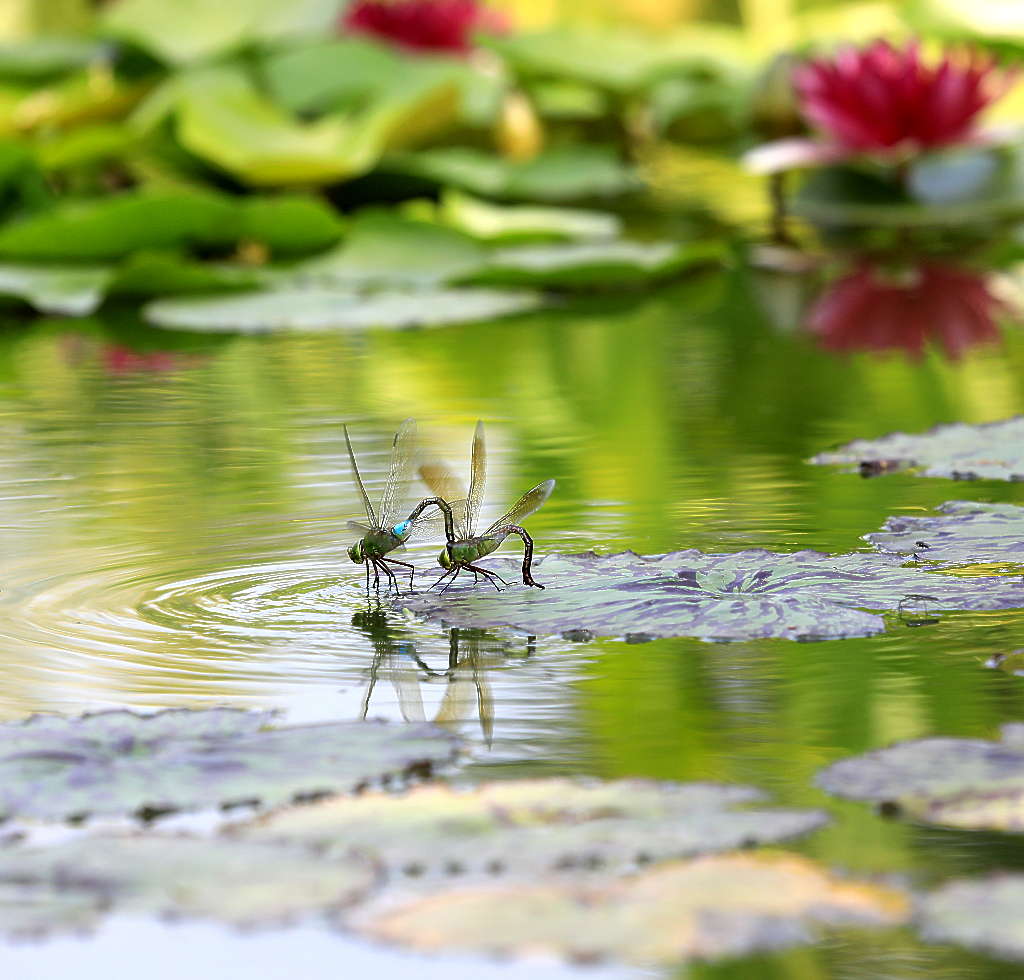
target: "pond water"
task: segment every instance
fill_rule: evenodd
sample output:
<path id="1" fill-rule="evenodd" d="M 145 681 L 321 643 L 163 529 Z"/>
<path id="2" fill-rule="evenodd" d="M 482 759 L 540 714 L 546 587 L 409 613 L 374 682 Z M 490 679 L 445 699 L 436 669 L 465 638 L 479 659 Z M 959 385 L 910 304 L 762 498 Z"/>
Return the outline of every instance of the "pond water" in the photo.
<path id="1" fill-rule="evenodd" d="M 430 445 L 464 466 L 475 420 L 487 421 L 495 510 L 545 477 L 559 481 L 551 501 L 529 522 L 539 553 L 747 549 L 851 551 L 889 515 L 921 513 L 948 499 L 1024 502 L 1021 484 L 929 480 L 898 473 L 870 480 L 804 461 L 837 442 L 956 420 L 983 422 L 1024 412 L 1024 334 L 1007 322 L 1000 342 L 971 349 L 959 360 L 825 352 L 809 334 L 765 315 L 761 280 L 737 258 L 733 266 L 655 291 L 586 299 L 557 310 L 493 323 L 425 331 L 244 337 L 181 335 L 143 328 L 128 313 L 81 321 L 4 322 L 0 332 L 0 720 L 35 712 L 223 704 L 280 708 L 291 721 L 439 716 L 468 739 L 472 759 L 458 779 L 563 773 L 751 783 L 786 805 L 826 807 L 836 819 L 795 847 L 839 869 L 904 877 L 917 884 L 1024 863 L 1015 841 L 886 821 L 864 804 L 837 802 L 813 786 L 814 772 L 831 761 L 901 739 L 935 734 L 992 737 L 1002 722 L 1024 719 L 1024 679 L 983 667 L 988 658 L 1021 644 L 1024 612 L 949 613 L 922 627 L 892 616 L 884 636 L 800 644 L 778 640 L 722 644 L 668 638 L 643 644 L 449 631 L 440 625 L 367 605 L 362 568 L 348 562 L 346 520 L 361 517 L 341 432 L 348 422 L 368 484 L 379 489 L 396 423 L 413 415 Z M 825 945 L 680 972 L 687 977 L 1007 977 L 1007 966 L 947 948 L 926 946 L 901 932 L 841 936 Z M 154 928 L 117 926 L 118 943 L 64 941 L 0 952 L 31 977 L 73 963 L 80 976 L 110 976 L 110 963 L 142 965 Z M 358 947 L 366 968 L 421 975 L 419 960 Z M 454 684 L 444 675 L 455 643 L 470 665 Z M 431 576 L 438 547 L 421 543 L 409 551 Z M 458 960 L 448 975 L 484 976 L 472 961 Z M 352 942 L 328 936 L 342 964 Z M 267 940 L 251 946 L 252 964 L 264 957 Z M 244 949 L 249 938 L 224 938 L 224 948 Z"/>

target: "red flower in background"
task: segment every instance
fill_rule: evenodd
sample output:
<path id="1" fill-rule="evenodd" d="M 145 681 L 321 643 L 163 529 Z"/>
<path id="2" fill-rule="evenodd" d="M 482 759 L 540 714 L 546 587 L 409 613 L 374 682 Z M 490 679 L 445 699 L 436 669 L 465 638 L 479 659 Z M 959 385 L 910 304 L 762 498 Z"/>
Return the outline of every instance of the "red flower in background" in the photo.
<path id="1" fill-rule="evenodd" d="M 832 351 L 885 350 L 901 349 L 919 358 L 929 342 L 941 347 L 953 360 L 975 345 L 998 340 L 1001 334 L 995 319 L 1008 311 L 1004 303 L 990 291 L 985 275 L 964 268 L 933 262 L 925 262 L 897 273 L 866 263 L 831 284 L 812 306 L 806 318 L 806 327 L 820 338 L 823 347 Z"/>
<path id="2" fill-rule="evenodd" d="M 472 48 L 472 36 L 478 32 L 502 33 L 508 26 L 501 16 L 474 0 L 356 0 L 347 8 L 342 21 L 343 28 L 351 32 L 371 35 L 412 49 L 466 53 Z"/>
<path id="3" fill-rule="evenodd" d="M 999 69 L 988 55 L 967 49 L 947 52 L 936 65 L 928 65 L 921 59 L 918 42 L 910 42 L 900 49 L 881 39 L 862 49 L 845 48 L 832 59 L 813 60 L 795 69 L 794 81 L 805 118 L 841 147 L 852 152 L 869 152 L 933 148 L 968 141 L 974 134 L 978 113 L 1007 90 L 1012 75 Z"/>

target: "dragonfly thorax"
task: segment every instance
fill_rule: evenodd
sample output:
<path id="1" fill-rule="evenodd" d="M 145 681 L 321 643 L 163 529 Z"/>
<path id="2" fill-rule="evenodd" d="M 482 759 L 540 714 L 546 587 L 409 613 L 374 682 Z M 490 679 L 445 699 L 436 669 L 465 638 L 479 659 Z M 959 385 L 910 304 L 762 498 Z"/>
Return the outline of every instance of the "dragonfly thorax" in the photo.
<path id="1" fill-rule="evenodd" d="M 453 543 L 445 548 L 439 555 L 438 562 L 441 567 L 449 569 L 457 565 L 468 565 L 489 554 L 498 548 L 507 535 L 485 535 L 477 536 Z"/>
<path id="2" fill-rule="evenodd" d="M 367 535 L 350 547 L 349 556 L 353 562 L 361 563 L 367 559 L 380 559 L 399 546 L 403 539 L 391 531 L 375 531 Z"/>

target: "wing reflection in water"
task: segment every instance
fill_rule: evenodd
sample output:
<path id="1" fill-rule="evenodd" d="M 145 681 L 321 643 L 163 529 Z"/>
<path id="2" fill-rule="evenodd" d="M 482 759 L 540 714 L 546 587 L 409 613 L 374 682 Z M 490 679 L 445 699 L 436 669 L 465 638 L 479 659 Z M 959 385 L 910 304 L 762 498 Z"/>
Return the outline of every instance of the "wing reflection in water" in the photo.
<path id="1" fill-rule="evenodd" d="M 471 717 L 476 717 L 485 743 L 490 747 L 493 736 L 495 706 L 486 670 L 505 662 L 511 653 L 509 640 L 489 630 L 452 628 L 448 630 L 449 648 L 447 663 L 429 664 L 418 653 L 412 642 L 406 638 L 400 619 L 379 606 L 372 606 L 353 615 L 352 624 L 373 642 L 374 653 L 360 715 L 366 719 L 379 678 L 391 680 L 402 716 L 408 722 L 429 721 L 457 732 Z M 424 697 L 425 689 L 444 687 L 429 720 Z M 527 644 L 527 656 L 533 646 L 531 637 Z"/>

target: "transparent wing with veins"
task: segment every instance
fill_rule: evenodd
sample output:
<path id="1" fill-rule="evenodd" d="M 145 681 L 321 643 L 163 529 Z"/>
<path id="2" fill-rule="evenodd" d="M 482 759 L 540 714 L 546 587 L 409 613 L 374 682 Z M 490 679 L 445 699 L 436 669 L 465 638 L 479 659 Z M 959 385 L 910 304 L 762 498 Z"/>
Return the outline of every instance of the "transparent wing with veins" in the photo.
<path id="1" fill-rule="evenodd" d="M 404 499 L 416 450 L 416 425 L 414 419 L 406 419 L 399 428 L 394 438 L 389 472 L 381 501 L 378 528 L 390 529 L 402 515 L 398 513 Z"/>
<path id="2" fill-rule="evenodd" d="M 483 499 L 486 482 L 486 451 L 483 422 L 478 420 L 474 435 L 471 458 L 471 475 L 469 491 L 466 504 L 466 523 L 467 537 L 472 536 L 476 527 Z"/>
<path id="3" fill-rule="evenodd" d="M 369 523 L 372 527 L 377 527 L 377 520 L 360 475 L 354 454 L 347 426 L 343 426 L 344 434 L 352 471 L 353 477 L 363 502 Z"/>
<path id="4" fill-rule="evenodd" d="M 486 534 L 504 525 L 519 525 L 539 509 L 547 500 L 555 486 L 555 480 L 549 479 L 539 484 L 522 495 L 516 503 L 487 529 Z"/>
<path id="5" fill-rule="evenodd" d="M 469 500 L 464 484 L 445 463 L 434 460 L 420 466 L 419 473 L 421 478 L 434 495 L 444 499 L 451 506 L 456 537 L 461 540 L 471 536 L 471 527 L 469 521 Z"/>

